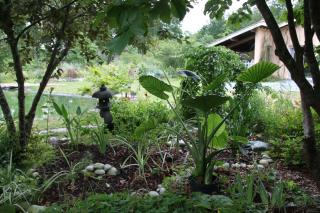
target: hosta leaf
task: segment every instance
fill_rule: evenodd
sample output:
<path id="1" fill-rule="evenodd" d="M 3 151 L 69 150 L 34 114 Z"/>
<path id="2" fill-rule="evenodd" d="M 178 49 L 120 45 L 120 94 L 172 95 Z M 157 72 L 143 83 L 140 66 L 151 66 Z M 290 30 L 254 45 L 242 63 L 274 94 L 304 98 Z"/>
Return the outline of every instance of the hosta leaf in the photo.
<path id="1" fill-rule="evenodd" d="M 275 71 L 279 69 L 279 66 L 275 64 L 268 62 L 259 62 L 246 70 L 239 75 L 237 79 L 240 81 L 253 83 L 257 83 L 268 77 L 274 73 Z"/>
<path id="2" fill-rule="evenodd" d="M 228 101 L 229 98 L 216 95 L 206 95 L 204 96 L 197 96 L 193 98 L 192 97 L 184 99 L 182 102 L 182 104 L 192 108 L 197 109 L 204 113 L 210 113 L 214 108 L 219 106 L 223 104 Z"/>
<path id="3" fill-rule="evenodd" d="M 141 76 L 139 79 L 139 81 L 143 88 L 147 90 L 148 92 L 157 97 L 162 99 L 166 100 L 170 97 L 164 92 L 169 92 L 173 91 L 173 87 L 164 82 L 154 77 L 149 75 L 144 75 L 146 76 Z"/>

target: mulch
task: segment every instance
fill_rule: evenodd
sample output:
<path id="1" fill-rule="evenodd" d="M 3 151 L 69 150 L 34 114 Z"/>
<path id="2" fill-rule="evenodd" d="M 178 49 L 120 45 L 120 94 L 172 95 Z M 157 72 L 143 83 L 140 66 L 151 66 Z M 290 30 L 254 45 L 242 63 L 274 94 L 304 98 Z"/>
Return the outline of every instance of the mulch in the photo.
<path id="1" fill-rule="evenodd" d="M 160 154 L 156 149 L 148 160 L 148 165 L 152 168 L 158 168 L 152 171 L 147 170 L 145 173 L 146 181 L 139 175 L 137 166 L 132 166 L 121 168 L 121 165 L 131 153 L 126 147 L 121 146 L 113 147 L 114 151 L 112 149 L 108 149 L 106 154 L 101 154 L 98 150 L 96 146 L 79 144 L 77 148 L 73 148 L 68 145 L 60 147 L 68 158 L 69 164 L 74 165 L 79 162 L 84 158 L 91 156 L 91 163 L 107 163 L 115 167 L 120 170 L 120 174 L 116 176 L 109 176 L 105 175 L 98 179 L 94 177 L 89 177 L 80 172 L 75 173 L 75 177 L 70 177 L 69 180 L 65 180 L 56 182 L 48 189 L 44 193 L 39 200 L 39 204 L 44 205 L 48 205 L 55 202 L 60 202 L 77 198 L 84 198 L 91 193 L 108 193 L 127 191 L 148 191 L 157 189 L 158 184 L 161 184 L 164 177 L 173 175 L 173 169 L 174 165 L 182 164 L 187 152 L 182 149 L 162 149 L 162 152 L 166 152 L 168 156 L 164 162 Z M 65 158 L 61 156 L 57 160 L 38 169 L 37 170 L 44 181 L 53 175 L 61 171 L 68 170 L 70 168 Z M 83 169 L 90 163 L 88 163 L 78 167 Z M 128 160 L 127 164 L 135 163 L 131 160 Z M 160 170 L 158 166 L 163 164 Z M 111 185 L 108 188 L 107 184 Z"/>
<path id="2" fill-rule="evenodd" d="M 52 162 L 38 169 L 37 170 L 44 181 L 60 171 L 70 170 L 69 164 L 74 165 L 80 162 L 84 159 L 89 159 L 91 163 L 108 163 L 120 170 L 120 174 L 116 176 L 109 176 L 105 175 L 98 179 L 94 177 L 89 177 L 80 172 L 83 169 L 89 164 L 89 162 L 78 167 L 79 171 L 75 173 L 73 177 L 66 178 L 53 184 L 50 188 L 46 190 L 39 200 L 39 205 L 49 205 L 56 202 L 62 202 L 71 201 L 77 198 L 86 198 L 89 194 L 98 193 L 128 192 L 138 191 L 145 192 L 157 189 L 158 184 L 162 184 L 163 178 L 174 175 L 175 167 L 186 163 L 187 150 L 183 149 L 171 149 L 167 146 L 161 147 L 162 153 L 167 153 L 169 157 L 163 160 L 158 150 L 153 150 L 151 156 L 148 161 L 148 164 L 152 170 L 146 169 L 146 182 L 138 173 L 138 167 L 132 166 L 122 168 L 121 164 L 133 153 L 125 147 L 121 146 L 114 147 L 114 151 L 109 148 L 105 154 L 101 154 L 95 145 L 88 145 L 80 144 L 76 147 L 72 147 L 68 145 L 59 146 L 68 157 L 69 165 L 61 153 L 59 158 Z M 278 160 L 274 166 L 277 170 L 280 178 L 284 180 L 292 180 L 300 187 L 309 194 L 315 197 L 320 197 L 320 190 L 315 182 L 305 168 L 294 169 L 286 166 Z M 232 163 L 239 162 L 250 163 L 252 159 L 244 156 L 236 160 L 230 151 L 226 151 L 220 154 L 220 159 Z M 229 181 L 222 187 L 227 188 L 233 181 L 237 173 L 244 175 L 249 171 L 245 169 L 231 170 L 227 171 L 218 171 L 218 174 L 228 176 Z M 131 159 L 126 164 L 134 163 Z M 58 149 L 56 153 L 60 153 Z M 107 184 L 111 185 L 108 188 Z"/>

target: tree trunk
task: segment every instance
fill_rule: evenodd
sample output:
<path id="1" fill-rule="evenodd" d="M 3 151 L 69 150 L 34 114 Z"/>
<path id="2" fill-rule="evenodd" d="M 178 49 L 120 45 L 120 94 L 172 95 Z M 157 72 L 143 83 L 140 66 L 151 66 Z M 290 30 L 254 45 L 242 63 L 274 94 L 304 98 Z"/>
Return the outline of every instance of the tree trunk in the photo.
<path id="1" fill-rule="evenodd" d="M 314 87 L 306 80 L 304 69 L 303 54 L 297 54 L 295 59 L 290 55 L 280 29 L 272 13 L 265 0 L 255 0 L 256 5 L 266 22 L 271 34 L 276 47 L 276 54 L 289 70 L 292 79 L 297 85 L 300 91 L 302 104 L 304 136 L 304 150 L 306 161 L 315 178 L 320 179 L 320 157 L 316 145 L 315 130 L 311 110 L 311 106 L 320 117 L 320 103 L 319 90 L 320 78 L 318 64 L 314 57 L 314 51 L 312 41 L 313 34 L 311 29 L 310 14 L 314 16 L 318 17 L 318 10 L 313 10 L 316 6 L 320 6 L 319 0 L 306 0 L 304 1 L 305 7 L 304 6 L 305 24 L 305 35 L 306 39 L 305 48 L 305 52 L 309 66 L 312 70 L 311 71 L 315 87 Z M 288 22 L 290 30 L 290 35 L 293 39 L 295 51 L 301 53 L 300 45 L 298 43 L 295 30 L 294 22 L 294 18 L 291 0 L 286 0 L 286 4 L 288 12 Z M 319 20 L 314 18 L 313 23 L 315 28 Z M 309 5 L 309 1 L 310 1 L 310 8 Z"/>
<path id="2" fill-rule="evenodd" d="M 13 119 L 11 111 L 4 93 L 0 85 L 0 104 L 3 114 L 7 126 L 7 130 L 8 132 L 10 137 L 13 138 L 16 136 L 16 128 L 14 123 L 14 119 Z"/>
<path id="3" fill-rule="evenodd" d="M 18 114 L 19 122 L 19 142 L 22 149 L 26 146 L 27 142 L 26 132 L 25 129 L 26 125 L 25 114 L 25 91 L 24 84 L 25 80 L 23 74 L 22 66 L 18 49 L 18 44 L 16 40 L 14 39 L 13 34 L 13 32 L 11 36 L 11 34 L 7 35 L 9 36 L 9 43 L 13 60 L 14 64 L 15 74 L 16 72 L 16 77 L 18 85 L 18 104 L 19 110 Z"/>
<path id="4" fill-rule="evenodd" d="M 320 8 L 320 1 L 318 0 L 309 0 L 309 6 L 308 8 L 310 11 L 311 20 L 314 28 L 314 30 L 319 40 L 320 40 L 320 18 L 319 14 Z"/>
<path id="5" fill-rule="evenodd" d="M 314 177 L 316 177 L 319 181 L 320 179 L 320 154 L 318 150 L 317 149 L 316 142 L 316 138 L 314 124 L 313 118 L 311 110 L 311 107 L 306 104 L 306 101 L 304 96 L 302 92 L 300 93 L 301 97 L 301 104 L 303 115 L 304 140 L 303 143 L 304 156 L 306 160 L 306 162 L 312 173 Z"/>

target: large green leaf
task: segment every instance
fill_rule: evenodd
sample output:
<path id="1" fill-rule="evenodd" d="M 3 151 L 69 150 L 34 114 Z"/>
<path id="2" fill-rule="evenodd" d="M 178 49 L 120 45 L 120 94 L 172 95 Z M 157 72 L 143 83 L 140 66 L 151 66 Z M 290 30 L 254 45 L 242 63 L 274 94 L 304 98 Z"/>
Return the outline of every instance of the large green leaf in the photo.
<path id="1" fill-rule="evenodd" d="M 228 135 L 226 130 L 226 126 L 222 119 L 218 114 L 214 113 L 213 113 L 209 115 L 207 119 L 207 127 L 208 137 L 213 133 L 211 132 L 216 131 L 214 136 L 210 142 L 210 146 L 214 147 L 215 148 L 224 148 L 227 144 Z M 204 119 L 202 119 L 201 124 L 202 122 L 202 127 L 204 124 Z M 223 122 L 223 124 L 217 129 L 221 122 Z M 210 138 L 206 139 L 209 140 L 209 139 Z"/>
<path id="2" fill-rule="evenodd" d="M 187 98 L 182 101 L 182 104 L 192 108 L 197 109 L 204 113 L 209 113 L 215 108 L 223 104 L 228 101 L 228 99 L 230 98 L 221 96 L 215 95 L 206 95 L 202 96 L 197 96 L 193 98 L 191 97 Z"/>
<path id="3" fill-rule="evenodd" d="M 275 71 L 279 69 L 279 66 L 270 62 L 269 62 L 263 61 L 265 62 L 260 62 L 254 65 L 240 74 L 237 79 L 240 81 L 253 83 L 257 83 L 262 81 L 264 79 L 272 75 Z"/>
<path id="4" fill-rule="evenodd" d="M 205 85 L 204 90 L 205 92 L 209 91 L 213 91 L 222 86 L 223 86 L 223 85 L 226 81 L 227 76 L 226 74 L 222 74 L 218 76 L 211 82 L 206 86 Z"/>
<path id="5" fill-rule="evenodd" d="M 149 75 L 144 75 L 146 76 L 141 76 L 139 79 L 139 81 L 143 88 L 145 88 L 148 92 L 157 97 L 162 99 L 166 100 L 170 97 L 164 92 L 169 92 L 173 91 L 173 87 L 164 82 L 154 77 Z"/>

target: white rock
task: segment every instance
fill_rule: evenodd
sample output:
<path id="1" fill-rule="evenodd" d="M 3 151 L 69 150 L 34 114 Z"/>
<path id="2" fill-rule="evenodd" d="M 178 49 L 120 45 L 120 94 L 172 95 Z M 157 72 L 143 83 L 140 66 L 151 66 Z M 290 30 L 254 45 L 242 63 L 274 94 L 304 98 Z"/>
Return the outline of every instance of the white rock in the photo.
<path id="1" fill-rule="evenodd" d="M 95 169 L 103 169 L 104 168 L 104 164 L 100 163 L 96 163 L 93 165 Z"/>
<path id="2" fill-rule="evenodd" d="M 225 163 L 221 166 L 225 169 L 229 169 L 230 168 L 230 164 L 227 162 Z"/>
<path id="3" fill-rule="evenodd" d="M 244 163 L 240 163 L 240 167 L 242 168 L 246 168 L 248 166 Z"/>
<path id="4" fill-rule="evenodd" d="M 254 167 L 254 165 L 247 165 L 248 169 L 253 169 Z"/>
<path id="5" fill-rule="evenodd" d="M 37 213 L 44 212 L 46 209 L 46 207 L 44 206 L 35 205 L 31 205 L 28 209 L 28 211 L 26 212 L 33 213 Z"/>
<path id="6" fill-rule="evenodd" d="M 268 163 L 273 163 L 273 161 L 270 157 L 269 159 L 264 159 L 268 161 Z"/>
<path id="7" fill-rule="evenodd" d="M 240 168 L 240 164 L 238 163 L 234 163 L 236 164 L 232 164 L 231 167 L 234 168 Z"/>
<path id="8" fill-rule="evenodd" d="M 265 154 L 264 155 L 263 153 L 262 158 L 269 159 L 270 158 L 269 155 Z"/>
<path id="9" fill-rule="evenodd" d="M 160 188 L 159 189 L 159 194 L 163 194 L 166 190 L 166 189 L 162 187 Z"/>
<path id="10" fill-rule="evenodd" d="M 29 168 L 29 173 L 32 173 L 36 171 L 35 169 L 31 168 L 30 170 Z"/>
<path id="11" fill-rule="evenodd" d="M 110 184 L 107 183 L 105 184 L 107 188 L 110 188 Z"/>
<path id="12" fill-rule="evenodd" d="M 49 143 L 53 144 L 54 145 L 58 144 L 58 138 L 56 137 L 50 137 L 49 139 Z"/>
<path id="13" fill-rule="evenodd" d="M 106 171 L 112 168 L 113 167 L 109 164 L 104 164 L 104 170 Z"/>
<path id="14" fill-rule="evenodd" d="M 265 168 L 264 165 L 258 164 L 257 167 L 258 170 L 263 170 Z"/>
<path id="15" fill-rule="evenodd" d="M 262 159 L 259 161 L 259 165 L 260 164 L 264 166 L 268 166 L 269 163 L 267 159 Z"/>
<path id="16" fill-rule="evenodd" d="M 154 197 L 159 196 L 159 193 L 155 191 L 150 191 L 148 194 L 149 196 Z"/>
<path id="17" fill-rule="evenodd" d="M 91 172 L 94 171 L 94 166 L 92 165 L 88 165 L 86 168 L 86 170 Z"/>
<path id="18" fill-rule="evenodd" d="M 112 176 L 116 176 L 118 174 L 118 170 L 114 167 L 112 167 L 108 170 L 107 175 Z"/>
<path id="19" fill-rule="evenodd" d="M 32 175 L 34 177 L 38 177 L 40 174 L 37 172 L 33 172 Z"/>
<path id="20" fill-rule="evenodd" d="M 104 175 L 105 173 L 106 172 L 102 169 L 97 169 L 97 171 L 96 169 L 94 173 L 98 175 Z"/>

